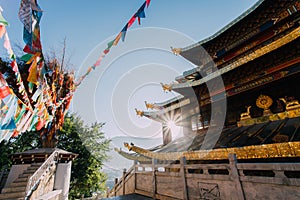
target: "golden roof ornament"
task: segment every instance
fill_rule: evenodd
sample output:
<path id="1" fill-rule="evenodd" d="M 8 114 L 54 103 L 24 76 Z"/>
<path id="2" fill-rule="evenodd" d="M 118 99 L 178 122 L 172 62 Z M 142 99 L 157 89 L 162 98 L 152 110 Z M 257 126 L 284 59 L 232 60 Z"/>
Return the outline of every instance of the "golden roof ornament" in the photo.
<path id="1" fill-rule="evenodd" d="M 299 104 L 298 100 L 296 100 L 292 98 L 288 99 L 289 98 L 279 98 L 279 100 L 283 101 L 285 105 L 285 107 L 287 111 L 292 110 L 299 108 L 300 108 L 300 104 Z"/>
<path id="2" fill-rule="evenodd" d="M 182 50 L 181 48 L 175 48 L 171 47 L 171 49 L 174 55 L 180 55 Z"/>
<path id="3" fill-rule="evenodd" d="M 154 109 L 154 104 L 147 103 L 147 101 L 145 101 L 146 108 L 149 109 Z"/>
<path id="4" fill-rule="evenodd" d="M 136 109 L 135 107 L 136 115 L 143 117 L 144 116 L 144 112 Z"/>
<path id="5" fill-rule="evenodd" d="M 172 87 L 171 84 L 166 84 L 160 83 L 164 91 L 168 92 L 169 90 L 169 92 L 172 91 Z"/>
<path id="6" fill-rule="evenodd" d="M 243 120 L 251 118 L 250 112 L 251 106 L 248 106 L 247 108 L 247 112 L 241 114 L 240 116 L 241 120 Z"/>
<path id="7" fill-rule="evenodd" d="M 124 142 L 124 147 L 126 147 L 130 152 L 132 149 L 132 148 L 128 143 Z"/>
<path id="8" fill-rule="evenodd" d="M 266 95 L 260 95 L 256 101 L 257 108 L 258 107 L 264 109 L 264 116 L 271 114 L 272 114 L 269 108 L 270 108 L 273 103 L 273 102 L 272 98 Z"/>

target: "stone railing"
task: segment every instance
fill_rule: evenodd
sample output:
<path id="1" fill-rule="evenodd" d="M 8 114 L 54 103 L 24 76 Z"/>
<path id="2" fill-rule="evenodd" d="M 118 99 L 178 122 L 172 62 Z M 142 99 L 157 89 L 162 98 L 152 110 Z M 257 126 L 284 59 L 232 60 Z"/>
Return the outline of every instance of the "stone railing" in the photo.
<path id="1" fill-rule="evenodd" d="M 154 159 L 152 164 L 138 164 L 134 165 L 134 169 L 124 175 L 121 181 L 117 183 L 113 189 L 109 194 L 110 197 L 133 193 L 141 194 L 156 199 L 182 199 L 186 200 L 191 199 L 300 199 L 300 162 L 287 162 L 281 163 L 273 162 L 261 163 L 263 162 L 249 163 L 243 163 L 237 162 L 236 155 L 230 154 L 227 161 L 222 163 L 206 164 L 194 164 L 188 163 L 183 156 L 178 164 L 157 164 L 158 161 Z"/>
<path id="2" fill-rule="evenodd" d="M 59 153 L 58 151 L 54 151 L 47 159 L 38 169 L 29 179 L 27 183 L 26 190 L 26 195 L 25 199 L 29 199 L 33 192 L 38 186 L 40 182 L 42 177 L 48 172 L 53 165 L 54 164 L 57 162 Z"/>

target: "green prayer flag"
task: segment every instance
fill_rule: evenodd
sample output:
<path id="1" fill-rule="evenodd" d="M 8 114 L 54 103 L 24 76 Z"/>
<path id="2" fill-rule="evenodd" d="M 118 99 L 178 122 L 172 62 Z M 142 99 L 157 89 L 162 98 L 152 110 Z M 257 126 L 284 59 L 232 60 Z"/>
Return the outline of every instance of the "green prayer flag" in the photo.
<path id="1" fill-rule="evenodd" d="M 31 54 L 26 54 L 24 55 L 20 58 L 21 60 L 26 62 L 30 60 L 33 55 Z"/>
<path id="2" fill-rule="evenodd" d="M 113 46 L 115 39 L 111 41 L 106 45 L 108 45 L 107 49 L 109 49 Z"/>
<path id="3" fill-rule="evenodd" d="M 6 26 L 8 26 L 8 23 L 4 18 L 1 13 L 0 11 L 0 23 L 1 23 Z"/>

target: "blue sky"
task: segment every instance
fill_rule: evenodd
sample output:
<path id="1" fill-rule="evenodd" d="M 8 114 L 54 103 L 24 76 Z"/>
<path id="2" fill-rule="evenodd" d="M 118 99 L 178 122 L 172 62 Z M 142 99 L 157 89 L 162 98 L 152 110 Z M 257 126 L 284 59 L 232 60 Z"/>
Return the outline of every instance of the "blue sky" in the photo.
<path id="1" fill-rule="evenodd" d="M 163 0 L 152 0 L 149 8 L 145 10 L 147 19 L 142 19 L 142 25 L 134 24 L 127 33 L 125 43 L 120 42 L 104 59 L 99 69 L 95 70 L 84 82 L 77 91 L 74 100 L 72 110 L 80 114 L 86 122 L 107 122 L 104 130 L 108 138 L 116 136 L 127 135 L 139 137 L 159 137 L 161 128 L 160 124 L 135 116 L 134 108 L 145 109 L 144 101 L 152 102 L 160 102 L 175 96 L 177 94 L 162 92 L 158 82 L 168 83 L 172 81 L 185 70 L 194 67 L 181 57 L 175 56 L 170 53 L 170 46 L 179 47 L 184 47 L 212 35 L 237 17 L 255 3 L 258 0 L 175 0 L 171 1 Z M 116 36 L 139 7 L 143 4 L 144 0 L 90 0 L 86 1 L 80 0 L 39 0 L 38 2 L 44 12 L 41 22 L 41 37 L 44 53 L 49 53 L 55 51 L 57 55 L 61 55 L 62 43 L 65 36 L 67 41 L 67 60 L 70 60 L 69 67 L 82 75 L 88 67 L 93 64 L 106 46 L 106 43 Z M 10 24 L 7 29 L 12 43 L 24 45 L 22 38 L 22 25 L 17 17 L 20 0 L 0 0 L 0 5 L 3 9 L 3 15 Z M 0 50 L 1 54 L 6 51 Z"/>

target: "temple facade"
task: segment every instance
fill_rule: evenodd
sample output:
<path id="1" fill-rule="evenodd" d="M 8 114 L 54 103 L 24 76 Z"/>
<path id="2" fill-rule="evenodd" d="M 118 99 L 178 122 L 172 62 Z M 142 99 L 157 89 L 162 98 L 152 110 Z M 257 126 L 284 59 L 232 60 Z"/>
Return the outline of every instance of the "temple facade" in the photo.
<path id="1" fill-rule="evenodd" d="M 137 145 L 124 143 L 130 152 L 116 149 L 119 154 L 127 158 L 135 161 L 133 168 L 126 173 L 109 194 L 109 196 L 137 193 L 157 199 L 295 199 L 300 198 L 300 165 L 299 161 L 300 151 L 300 92 L 299 87 L 300 79 L 300 1 L 296 0 L 283 1 L 279 0 L 261 0 L 236 19 L 221 30 L 207 39 L 183 48 L 172 48 L 173 53 L 193 63 L 196 67 L 183 73 L 170 84 L 162 84 L 163 90 L 177 92 L 178 96 L 165 102 L 151 104 L 146 101 L 146 108 L 151 111 L 136 110 L 137 114 L 162 123 L 163 141 L 161 146 L 145 149 Z M 183 127 L 183 137 L 172 141 L 172 130 L 169 123 Z M 269 195 L 264 191 L 273 191 Z"/>

